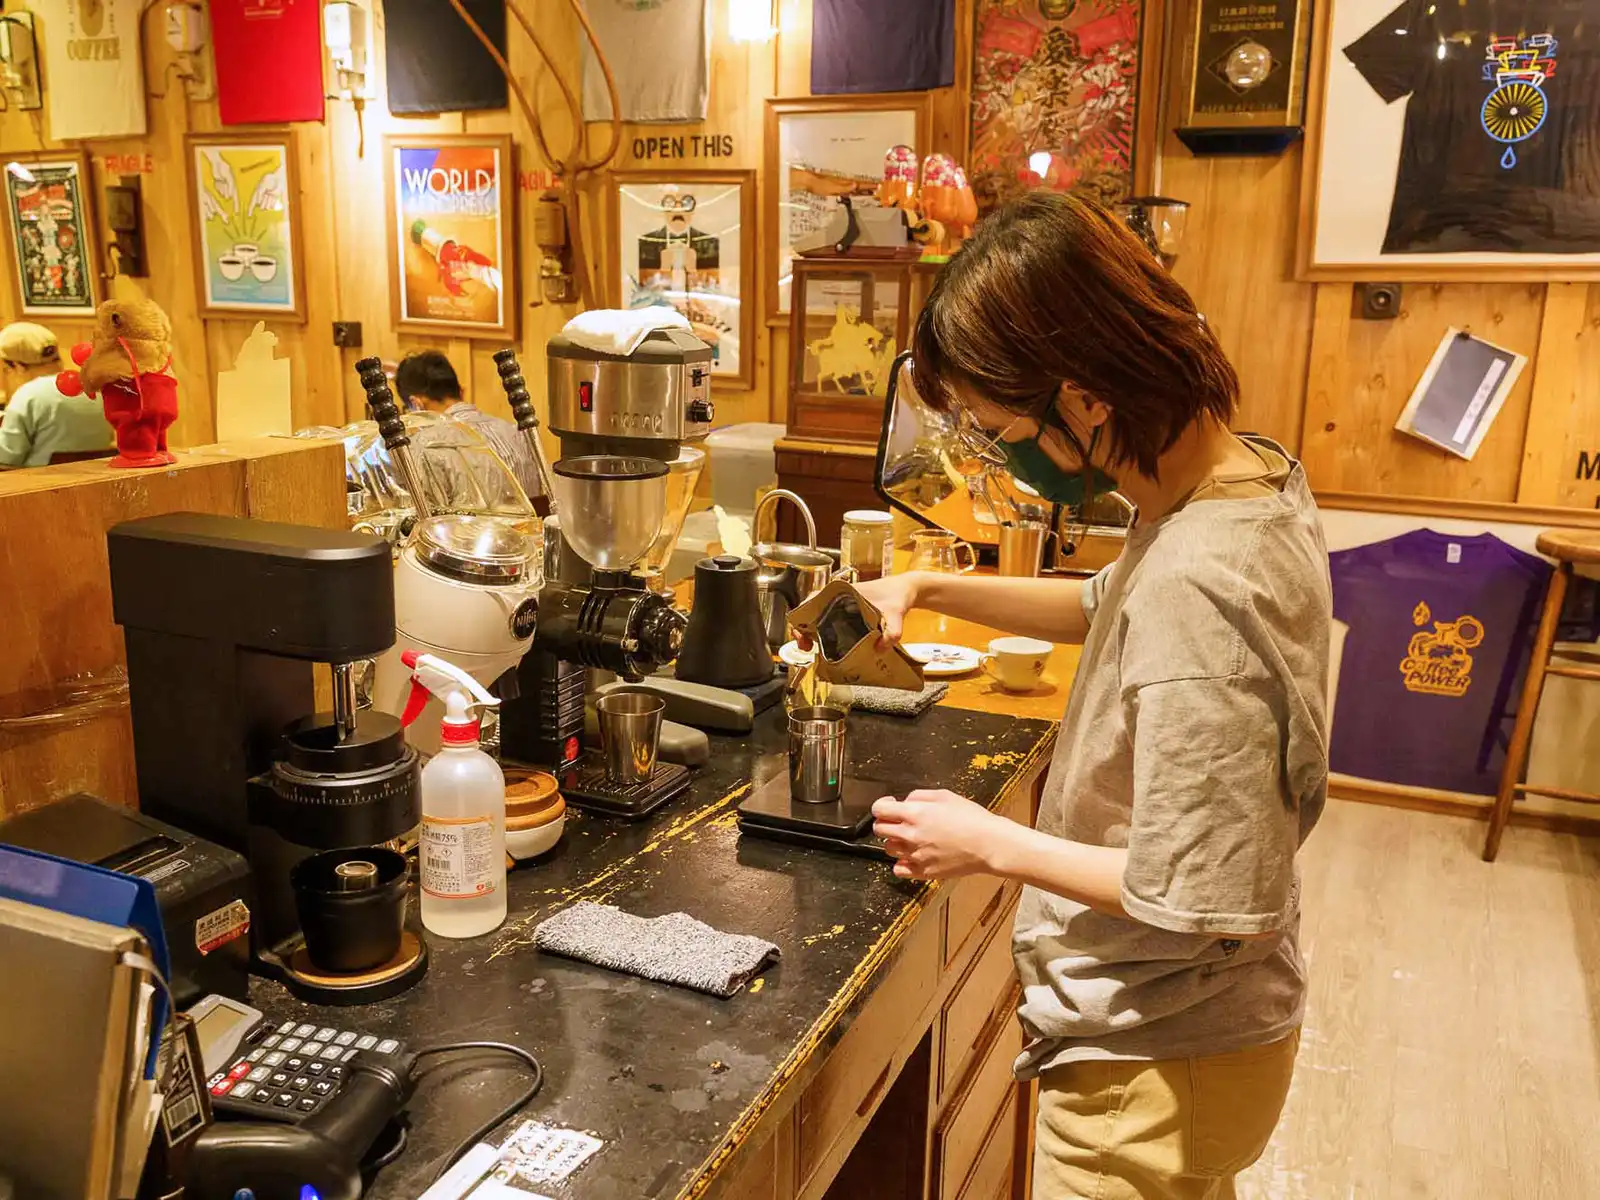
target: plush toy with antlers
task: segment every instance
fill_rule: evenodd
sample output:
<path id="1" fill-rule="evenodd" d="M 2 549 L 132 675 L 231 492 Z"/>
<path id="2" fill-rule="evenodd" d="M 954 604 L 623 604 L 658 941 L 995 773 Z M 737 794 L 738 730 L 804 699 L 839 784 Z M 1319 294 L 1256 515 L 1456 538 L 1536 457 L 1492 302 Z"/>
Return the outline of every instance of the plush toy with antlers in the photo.
<path id="1" fill-rule="evenodd" d="M 166 466 L 177 461 L 167 448 L 167 430 L 178 414 L 177 381 L 169 370 L 171 359 L 171 325 L 166 313 L 153 300 L 110 300 L 98 306 L 93 341 L 74 346 L 70 355 L 78 370 L 63 371 L 57 378 L 57 386 L 66 395 L 100 396 L 108 422 L 114 427 L 118 454 L 108 465 L 123 468 Z"/>

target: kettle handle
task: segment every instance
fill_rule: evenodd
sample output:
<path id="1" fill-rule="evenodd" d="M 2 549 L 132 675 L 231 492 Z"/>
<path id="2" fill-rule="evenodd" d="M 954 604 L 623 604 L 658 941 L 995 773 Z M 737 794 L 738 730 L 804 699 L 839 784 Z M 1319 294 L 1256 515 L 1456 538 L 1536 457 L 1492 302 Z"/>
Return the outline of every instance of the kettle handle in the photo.
<path id="1" fill-rule="evenodd" d="M 808 548 L 815 549 L 817 545 L 817 534 L 813 515 L 803 498 L 794 492 L 783 488 L 774 488 L 765 495 L 758 504 L 752 519 L 752 532 L 759 530 L 761 516 L 769 504 L 781 499 L 788 499 L 798 508 L 804 520 L 808 538 Z"/>

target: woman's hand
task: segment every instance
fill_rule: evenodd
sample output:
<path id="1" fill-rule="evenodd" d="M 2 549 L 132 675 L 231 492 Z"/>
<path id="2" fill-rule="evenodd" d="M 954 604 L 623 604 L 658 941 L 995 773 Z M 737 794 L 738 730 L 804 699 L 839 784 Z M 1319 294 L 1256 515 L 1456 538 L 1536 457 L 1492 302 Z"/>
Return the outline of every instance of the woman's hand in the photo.
<path id="1" fill-rule="evenodd" d="M 957 794 L 944 790 L 920 790 L 911 792 L 903 801 L 884 796 L 873 804 L 874 832 L 885 840 L 888 851 L 896 857 L 894 872 L 898 877 L 924 880 L 945 879 L 980 873 L 992 873 L 1002 845 L 1013 830 L 1020 828 L 1010 821 Z"/>
<path id="2" fill-rule="evenodd" d="M 857 584 L 856 591 L 880 612 L 882 619 L 881 643 L 889 645 L 898 644 L 902 639 L 904 616 L 918 603 L 921 575 L 917 572 L 907 572 Z"/>

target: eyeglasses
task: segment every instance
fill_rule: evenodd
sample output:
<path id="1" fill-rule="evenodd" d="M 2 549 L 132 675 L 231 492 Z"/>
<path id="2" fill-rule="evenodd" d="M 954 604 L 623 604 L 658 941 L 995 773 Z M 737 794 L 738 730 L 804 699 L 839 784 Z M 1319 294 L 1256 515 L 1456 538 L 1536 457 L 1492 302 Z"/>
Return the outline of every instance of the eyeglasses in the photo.
<path id="1" fill-rule="evenodd" d="M 691 194 L 678 195 L 669 193 L 662 196 L 660 202 L 661 211 L 689 213 L 694 211 L 696 206 L 695 197 Z"/>
<path id="2" fill-rule="evenodd" d="M 1000 445 L 1016 425 L 1026 418 L 1019 415 L 997 434 L 983 427 L 963 408 L 956 419 L 955 437 L 962 450 L 973 458 L 990 466 L 1006 466 L 1006 456 Z"/>

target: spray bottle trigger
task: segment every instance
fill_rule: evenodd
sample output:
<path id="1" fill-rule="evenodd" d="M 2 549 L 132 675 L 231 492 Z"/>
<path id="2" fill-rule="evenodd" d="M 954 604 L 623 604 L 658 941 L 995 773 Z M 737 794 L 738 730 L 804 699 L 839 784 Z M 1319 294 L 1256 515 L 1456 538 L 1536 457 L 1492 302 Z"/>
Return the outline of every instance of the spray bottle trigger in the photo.
<path id="1" fill-rule="evenodd" d="M 413 678 L 405 707 L 400 717 L 402 728 L 408 728 L 417 718 L 427 705 L 431 694 L 428 688 L 418 680 Z"/>

